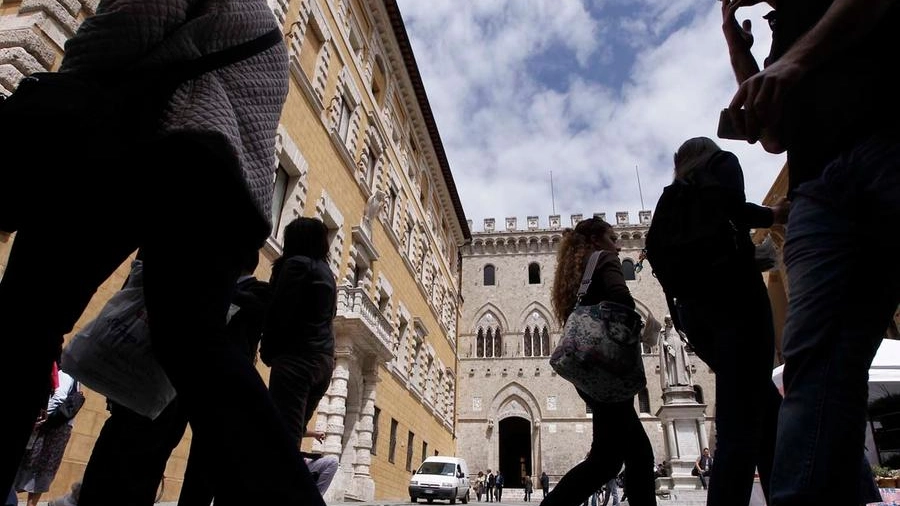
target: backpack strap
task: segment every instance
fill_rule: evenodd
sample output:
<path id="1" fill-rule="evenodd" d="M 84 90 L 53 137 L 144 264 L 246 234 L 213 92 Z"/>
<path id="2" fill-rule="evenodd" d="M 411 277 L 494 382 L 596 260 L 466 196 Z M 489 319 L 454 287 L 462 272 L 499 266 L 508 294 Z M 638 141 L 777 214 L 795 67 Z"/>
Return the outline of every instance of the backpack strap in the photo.
<path id="1" fill-rule="evenodd" d="M 600 256 L 607 252 L 604 250 L 593 251 L 587 263 L 577 295 L 576 306 L 580 303 L 581 298 L 585 295 L 592 281 L 593 274 L 596 268 Z"/>
<path id="2" fill-rule="evenodd" d="M 276 28 L 258 37 L 237 45 L 226 48 L 222 50 L 207 54 L 195 59 L 167 65 L 166 73 L 179 82 L 183 82 L 197 77 L 210 71 L 236 63 L 274 47 L 278 43 L 283 41 L 283 36 L 280 29 Z"/>

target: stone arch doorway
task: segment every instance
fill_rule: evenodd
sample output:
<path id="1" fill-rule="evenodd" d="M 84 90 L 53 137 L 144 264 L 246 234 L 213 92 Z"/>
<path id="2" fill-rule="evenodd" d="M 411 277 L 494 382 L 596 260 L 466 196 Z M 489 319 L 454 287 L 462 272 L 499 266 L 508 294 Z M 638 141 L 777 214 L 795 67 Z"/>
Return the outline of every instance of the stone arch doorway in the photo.
<path id="1" fill-rule="evenodd" d="M 532 424 L 528 419 L 517 416 L 511 416 L 499 421 L 499 469 L 502 473 L 505 481 L 504 488 L 521 488 L 523 475 L 532 475 Z"/>

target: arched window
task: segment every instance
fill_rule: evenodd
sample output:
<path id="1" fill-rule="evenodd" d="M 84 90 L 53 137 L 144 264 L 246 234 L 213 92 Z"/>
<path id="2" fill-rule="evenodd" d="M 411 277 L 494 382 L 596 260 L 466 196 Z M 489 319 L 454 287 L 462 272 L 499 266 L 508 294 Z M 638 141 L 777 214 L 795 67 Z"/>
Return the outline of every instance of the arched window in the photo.
<path id="1" fill-rule="evenodd" d="M 535 327 L 532 337 L 532 344 L 533 356 L 543 356 L 543 353 L 541 344 L 541 334 L 539 329 Z"/>
<path id="2" fill-rule="evenodd" d="M 650 408 L 649 393 L 646 387 L 638 393 L 639 412 L 642 413 L 650 414 Z"/>
<path id="3" fill-rule="evenodd" d="M 485 266 L 483 272 L 483 282 L 484 286 L 491 286 L 495 285 L 495 267 L 489 264 Z"/>
<path id="4" fill-rule="evenodd" d="M 535 262 L 529 264 L 528 269 L 529 284 L 540 284 L 541 281 L 540 276 L 540 265 Z"/>
<path id="5" fill-rule="evenodd" d="M 548 330 L 546 326 L 542 329 L 542 356 L 550 356 L 551 352 L 550 347 L 550 339 Z"/>
<path id="6" fill-rule="evenodd" d="M 502 348 L 501 345 L 502 334 L 498 319 L 496 315 L 489 311 L 483 314 L 476 325 L 475 355 L 480 358 L 490 358 L 500 356 Z"/>
<path id="7" fill-rule="evenodd" d="M 636 280 L 635 271 L 635 266 L 634 262 L 630 259 L 626 259 L 622 261 L 622 267 L 625 280 Z"/>
<path id="8" fill-rule="evenodd" d="M 695 395 L 696 402 L 700 404 L 704 404 L 704 400 L 703 391 L 702 387 L 699 385 L 694 385 L 693 387 Z"/>
<path id="9" fill-rule="evenodd" d="M 523 342 L 523 355 L 527 357 L 532 356 L 532 348 L 531 329 L 526 327 Z"/>

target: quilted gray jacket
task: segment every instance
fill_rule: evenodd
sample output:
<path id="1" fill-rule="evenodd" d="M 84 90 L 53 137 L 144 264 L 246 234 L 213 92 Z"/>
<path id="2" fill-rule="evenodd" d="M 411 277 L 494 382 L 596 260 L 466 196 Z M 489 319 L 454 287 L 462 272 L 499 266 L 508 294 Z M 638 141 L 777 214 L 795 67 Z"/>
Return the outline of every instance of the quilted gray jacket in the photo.
<path id="1" fill-rule="evenodd" d="M 264 0 L 101 0 L 95 15 L 84 21 L 77 32 L 68 42 L 60 71 L 99 71 L 148 66 L 189 60 L 251 40 L 277 27 L 276 19 Z M 288 60 L 284 44 L 276 44 L 273 48 L 234 64 L 210 72 L 180 85 L 170 101 L 161 123 L 162 133 L 191 133 L 224 141 L 221 146 L 235 161 L 264 223 L 269 223 L 275 156 L 274 152 L 275 134 L 288 88 Z M 234 170 L 226 165 L 222 170 Z"/>

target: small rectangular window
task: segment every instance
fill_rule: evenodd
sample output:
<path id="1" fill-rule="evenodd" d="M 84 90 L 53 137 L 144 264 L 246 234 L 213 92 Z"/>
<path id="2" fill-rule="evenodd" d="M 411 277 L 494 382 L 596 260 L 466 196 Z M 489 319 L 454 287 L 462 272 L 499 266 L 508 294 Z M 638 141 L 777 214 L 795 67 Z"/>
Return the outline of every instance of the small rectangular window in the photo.
<path id="1" fill-rule="evenodd" d="M 277 237 L 281 228 L 281 219 L 284 212 L 284 206 L 288 199 L 290 176 L 283 166 L 279 165 L 275 175 L 273 196 L 272 200 L 271 213 L 272 233 L 273 237 Z"/>
<path id="2" fill-rule="evenodd" d="M 406 467 L 407 471 L 411 471 L 412 469 L 413 452 L 414 438 L 414 433 L 411 431 L 408 432 L 407 448 L 406 463 Z"/>
<path id="3" fill-rule="evenodd" d="M 491 286 L 495 285 L 495 267 L 489 264 L 484 266 L 483 273 L 483 282 L 484 286 Z"/>
<path id="4" fill-rule="evenodd" d="M 424 441 L 422 442 L 421 453 L 421 460 L 424 462 L 428 455 L 428 443 Z"/>
<path id="5" fill-rule="evenodd" d="M 380 409 L 377 407 L 375 407 L 372 421 L 373 425 L 372 436 L 372 443 L 370 453 L 374 455 L 377 454 L 377 446 L 379 430 Z"/>
<path id="6" fill-rule="evenodd" d="M 390 437 L 389 450 L 389 457 L 388 459 L 390 463 L 395 463 L 395 456 L 397 441 L 397 436 L 398 422 L 392 418 L 391 423 Z"/>

